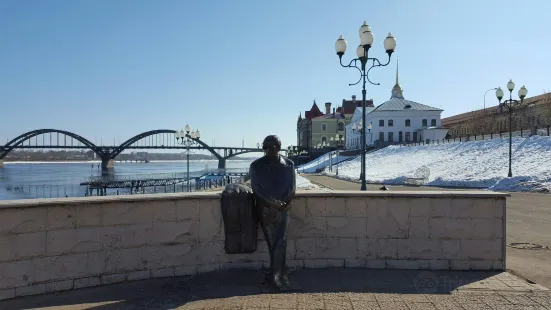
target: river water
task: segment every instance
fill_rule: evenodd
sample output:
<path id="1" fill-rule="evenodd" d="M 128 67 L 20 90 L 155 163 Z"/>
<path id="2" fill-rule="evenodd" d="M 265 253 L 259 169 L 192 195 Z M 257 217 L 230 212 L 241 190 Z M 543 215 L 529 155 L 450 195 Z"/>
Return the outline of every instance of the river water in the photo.
<path id="1" fill-rule="evenodd" d="M 0 200 L 39 198 L 72 197 L 84 196 L 87 187 L 78 185 L 93 176 L 97 176 L 101 174 L 99 162 L 71 162 L 60 163 L 56 162 L 28 163 L 11 163 L 7 162 L 0 170 Z M 186 160 L 181 161 L 165 161 L 142 163 L 116 162 L 113 173 L 116 178 L 123 177 L 137 177 L 142 178 L 147 175 L 181 173 L 186 173 Z M 190 172 L 208 169 L 217 169 L 218 160 L 190 160 Z M 226 164 L 227 168 L 248 168 L 251 162 L 250 160 L 228 160 Z M 169 189 L 169 192 L 186 190 L 184 185 L 177 185 L 181 187 Z M 162 192 L 163 188 L 158 190 Z M 113 190 L 110 194 L 114 194 Z"/>

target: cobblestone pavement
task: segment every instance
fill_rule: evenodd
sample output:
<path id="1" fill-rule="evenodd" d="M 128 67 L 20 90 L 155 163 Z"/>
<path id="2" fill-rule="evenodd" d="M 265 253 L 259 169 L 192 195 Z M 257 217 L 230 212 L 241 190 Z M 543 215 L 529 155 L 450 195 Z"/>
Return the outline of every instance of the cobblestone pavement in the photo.
<path id="1" fill-rule="evenodd" d="M 104 310 L 121 309 L 235 309 L 257 310 L 278 309 L 427 309 L 551 309 L 551 295 L 547 289 L 536 284 L 531 284 L 508 273 L 438 271 L 353 269 L 332 268 L 328 269 L 303 269 L 291 273 L 292 289 L 284 292 L 277 291 L 262 283 L 263 277 L 261 271 L 251 270 L 227 270 L 185 277 L 145 280 L 37 296 L 31 296 L 0 302 L 0 309 L 100 309 Z"/>

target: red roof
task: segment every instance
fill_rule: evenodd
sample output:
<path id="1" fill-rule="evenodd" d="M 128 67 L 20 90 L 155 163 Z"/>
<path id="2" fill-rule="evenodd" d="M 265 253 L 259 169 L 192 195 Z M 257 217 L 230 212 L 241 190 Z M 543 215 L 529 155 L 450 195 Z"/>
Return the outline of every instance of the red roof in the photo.
<path id="1" fill-rule="evenodd" d="M 309 119 L 324 115 L 321 111 L 317 105 L 315 101 L 314 102 L 312 108 L 311 107 L 310 111 L 305 111 L 305 118 L 308 119 Z"/>
<path id="2" fill-rule="evenodd" d="M 355 111 L 357 107 L 362 107 L 362 100 L 346 100 L 344 98 L 342 102 L 343 114 L 353 114 Z M 374 107 L 373 100 L 366 100 L 366 107 Z"/>

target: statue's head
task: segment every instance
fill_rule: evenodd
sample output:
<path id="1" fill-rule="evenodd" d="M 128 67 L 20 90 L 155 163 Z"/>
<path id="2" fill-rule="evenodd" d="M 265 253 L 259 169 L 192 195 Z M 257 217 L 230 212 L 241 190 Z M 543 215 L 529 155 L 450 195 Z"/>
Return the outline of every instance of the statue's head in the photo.
<path id="1" fill-rule="evenodd" d="M 281 151 L 281 142 L 278 136 L 274 135 L 269 135 L 264 139 L 263 144 L 263 149 L 266 155 L 270 157 L 277 157 L 279 154 L 280 149 Z"/>

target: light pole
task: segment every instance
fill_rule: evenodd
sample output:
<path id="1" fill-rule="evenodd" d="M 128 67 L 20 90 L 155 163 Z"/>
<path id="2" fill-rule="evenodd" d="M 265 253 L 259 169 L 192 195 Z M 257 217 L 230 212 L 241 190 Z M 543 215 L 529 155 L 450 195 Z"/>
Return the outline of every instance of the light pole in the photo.
<path id="1" fill-rule="evenodd" d="M 342 136 L 341 138 L 339 134 L 336 134 L 335 139 L 337 145 L 336 152 L 336 174 L 338 177 L 338 173 L 339 157 L 339 148 L 344 140 Z"/>
<path id="2" fill-rule="evenodd" d="M 200 140 L 200 131 L 197 129 L 196 131 L 192 131 L 188 123 L 184 130 L 177 131 L 175 134 L 176 139 L 178 144 L 186 146 L 187 150 L 186 158 L 187 160 L 187 174 L 188 188 L 188 192 L 191 192 L 191 184 L 190 180 L 189 164 L 190 146 L 194 145 L 199 138 Z"/>
<path id="3" fill-rule="evenodd" d="M 499 105 L 502 111 L 503 107 L 507 108 L 509 115 L 509 168 L 508 177 L 512 177 L 512 116 L 514 107 L 521 104 L 526 96 L 528 91 L 524 85 L 519 89 L 518 94 L 520 101 L 512 99 L 512 92 L 515 86 L 514 82 L 511 79 L 507 84 L 507 88 L 510 93 L 510 99 L 506 100 L 502 102 L 501 101 L 504 95 L 503 91 L 499 86 L 496 91 L 496 96 L 499 102 Z"/>
<path id="4" fill-rule="evenodd" d="M 396 40 L 390 32 L 384 41 L 384 48 L 389 57 L 387 63 L 383 64 L 376 58 L 372 58 L 368 57 L 368 52 L 372 45 L 374 38 L 370 28 L 365 21 L 359 30 L 360 38 L 360 44 L 357 49 L 357 58 L 353 59 L 348 65 L 343 65 L 342 59 L 347 47 L 347 43 L 341 35 L 335 44 L 335 49 L 342 67 L 354 68 L 360 71 L 361 75 L 360 79 L 355 84 L 349 84 L 349 86 L 357 85 L 361 81 L 363 81 L 362 94 L 362 105 L 363 109 L 362 114 L 362 128 L 366 128 L 366 90 L 365 88 L 366 80 L 375 85 L 379 85 L 379 83 L 373 83 L 368 76 L 369 71 L 375 67 L 386 66 L 390 63 L 391 56 L 396 47 Z M 365 146 L 366 142 L 365 133 L 362 133 L 361 154 L 361 190 L 365 191 L 367 189 L 365 177 Z M 372 64 L 369 69 L 366 70 L 366 65 L 369 60 L 371 60 Z M 358 67 L 358 62 L 360 63 L 360 67 Z"/>
<path id="5" fill-rule="evenodd" d="M 333 162 L 333 154 L 331 151 L 329 154 L 329 162 L 330 160 L 329 167 L 329 171 L 332 172 Z M 334 137 L 330 137 L 330 144 L 328 145 L 331 145 L 334 141 Z M 334 143 L 337 144 L 337 142 Z"/>
<path id="6" fill-rule="evenodd" d="M 362 131 L 362 123 L 358 123 L 358 125 L 354 124 L 353 127 L 353 132 L 359 136 Z M 359 150 L 359 146 L 357 142 L 355 144 L 355 148 L 356 146 Z"/>
<path id="7" fill-rule="evenodd" d="M 369 135 L 370 135 L 370 146 L 372 143 L 372 134 L 371 136 L 372 123 L 370 123 L 367 127 Z"/>
<path id="8" fill-rule="evenodd" d="M 497 88 L 492 88 L 490 89 L 489 89 L 485 92 L 484 97 L 484 110 L 485 108 L 485 104 L 486 94 L 490 91 L 499 89 Z"/>

